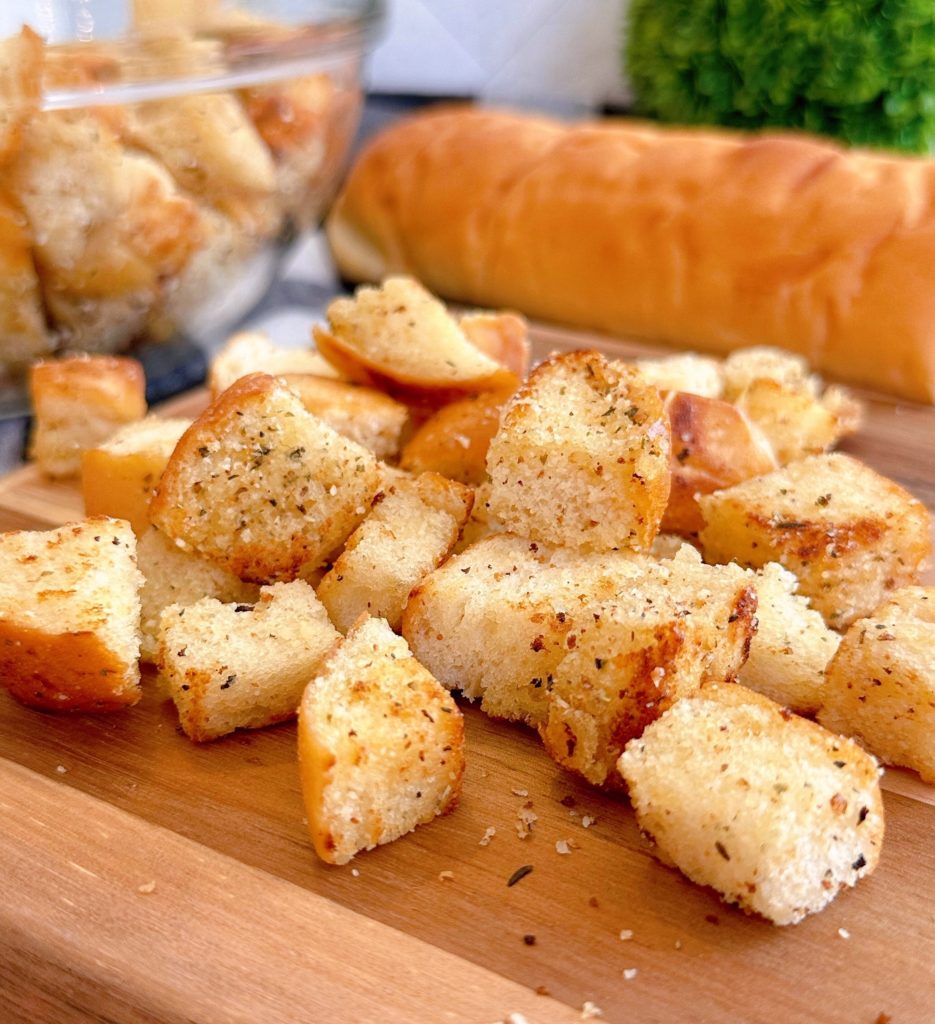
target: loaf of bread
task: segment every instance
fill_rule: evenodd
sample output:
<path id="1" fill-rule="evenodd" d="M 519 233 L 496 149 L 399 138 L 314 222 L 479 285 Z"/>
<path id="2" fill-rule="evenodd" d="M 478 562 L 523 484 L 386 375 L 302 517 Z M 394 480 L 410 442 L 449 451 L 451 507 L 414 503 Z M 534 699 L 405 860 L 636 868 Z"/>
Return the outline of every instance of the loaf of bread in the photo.
<path id="1" fill-rule="evenodd" d="M 815 368 L 839 378 L 916 400 L 935 401 L 935 296 L 930 269 L 935 253 L 935 162 L 845 151 L 827 142 L 791 135 L 752 136 L 659 128 L 623 121 L 565 125 L 549 119 L 481 110 L 442 108 L 400 122 L 373 140 L 362 153 L 329 218 L 328 234 L 341 273 L 354 280 L 378 280 L 388 273 L 410 273 L 447 298 L 493 307 L 509 306 L 537 318 L 720 353 L 751 344 L 780 346 L 804 355 Z"/>

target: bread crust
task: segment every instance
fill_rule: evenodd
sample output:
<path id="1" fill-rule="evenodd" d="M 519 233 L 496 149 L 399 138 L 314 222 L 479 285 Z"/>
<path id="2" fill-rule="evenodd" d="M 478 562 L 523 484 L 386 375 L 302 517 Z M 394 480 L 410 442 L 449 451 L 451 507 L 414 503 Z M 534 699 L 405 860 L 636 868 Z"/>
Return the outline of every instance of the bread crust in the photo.
<path id="1" fill-rule="evenodd" d="M 397 123 L 368 144 L 328 218 L 328 234 L 339 268 L 350 279 L 373 280 L 389 273 L 413 273 L 435 293 L 477 305 L 512 308 L 545 320 L 722 353 L 753 343 L 785 347 L 805 355 L 815 368 L 845 380 L 915 400 L 935 401 L 935 293 L 926 277 L 935 253 L 935 166 L 928 161 L 845 151 L 831 143 L 793 135 L 746 136 L 715 131 L 660 129 L 637 123 L 605 121 L 567 126 L 544 118 L 447 106 Z"/>

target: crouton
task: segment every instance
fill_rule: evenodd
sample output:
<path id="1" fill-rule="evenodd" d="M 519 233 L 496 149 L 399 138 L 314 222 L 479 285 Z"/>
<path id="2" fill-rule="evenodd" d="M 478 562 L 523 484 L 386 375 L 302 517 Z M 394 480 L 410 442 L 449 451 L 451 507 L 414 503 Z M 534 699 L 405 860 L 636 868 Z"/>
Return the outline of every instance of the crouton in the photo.
<path id="1" fill-rule="evenodd" d="M 463 718 L 452 698 L 411 654 L 404 640 L 394 635 L 385 621 L 372 618 L 360 621 L 327 660 L 317 677 L 306 688 L 299 712 L 299 752 L 303 793 L 310 833 L 318 856 L 332 864 L 345 864 L 357 853 L 391 841 L 453 809 L 458 801 L 464 766 Z"/>
<path id="2" fill-rule="evenodd" d="M 433 473 L 426 473 L 410 480 L 402 480 L 377 493 L 371 512 L 349 539 L 343 551 L 318 587 L 318 595 L 338 629 L 345 633 L 362 614 L 385 619 L 393 630 L 398 630 L 403 609 L 413 588 L 449 554 L 470 511 L 473 495 L 469 488 Z"/>
<path id="3" fill-rule="evenodd" d="M 752 346 L 733 351 L 721 362 L 722 397 L 729 402 L 736 401 L 754 382 L 766 380 L 772 381 L 791 392 L 796 392 L 818 397 L 821 385 L 820 379 L 812 373 L 807 361 L 801 356 L 769 346 Z"/>
<path id="4" fill-rule="evenodd" d="M 139 636 L 141 576 L 135 562 L 136 539 L 128 523 L 103 517 L 96 517 L 46 532 L 23 531 L 0 534 L 0 679 L 20 702 L 37 708 L 74 711 L 108 711 L 135 704 L 140 699 Z"/>
<path id="5" fill-rule="evenodd" d="M 394 458 L 399 452 L 403 434 L 409 423 L 409 408 L 381 392 L 362 386 L 303 373 L 284 373 L 280 377 L 298 396 L 307 410 L 321 419 L 341 435 L 372 451 L 379 459 Z"/>
<path id="6" fill-rule="evenodd" d="M 818 720 L 829 729 L 853 737 L 884 762 L 915 769 L 926 783 L 935 784 L 935 588 L 911 587 L 895 592 L 889 601 L 850 627 L 828 669 Z"/>
<path id="7" fill-rule="evenodd" d="M 618 552 L 592 554 L 549 548 L 507 533 L 485 538 L 443 564 L 415 587 L 403 614 L 402 631 L 414 653 L 440 682 L 472 699 L 482 699 L 482 708 L 488 715 L 539 725 L 547 715 L 547 696 L 554 669 L 568 649 L 568 638 L 579 630 L 592 605 L 615 594 L 618 588 L 639 576 L 647 559 Z"/>
<path id="8" fill-rule="evenodd" d="M 144 371 L 140 364 L 130 358 L 97 356 L 74 356 L 59 360 L 37 363 L 30 370 L 29 382 L 34 418 L 30 453 L 44 475 L 56 478 L 75 476 L 80 472 L 82 452 L 109 438 L 120 426 L 142 419 L 146 412 Z"/>
<path id="9" fill-rule="evenodd" d="M 312 374 L 333 379 L 337 377 L 337 371 L 318 353 L 310 349 L 287 349 L 276 346 L 265 333 L 254 331 L 243 331 L 229 337 L 212 361 L 208 372 L 208 385 L 213 399 L 240 378 L 258 372 L 280 375 L 288 373 L 299 374 Z"/>
<path id="10" fill-rule="evenodd" d="M 831 627 L 839 629 L 868 614 L 894 589 L 914 582 L 930 551 L 929 514 L 923 505 L 900 487 L 851 457 L 838 453 L 813 456 L 779 470 L 698 499 L 706 525 L 698 535 L 707 561 L 717 562 L 734 561 L 756 568 L 777 561 L 798 576 L 801 591 Z"/>
<path id="11" fill-rule="evenodd" d="M 243 582 L 223 568 L 195 553 L 184 551 L 150 525 L 138 538 L 137 555 L 138 565 L 144 580 L 140 594 L 141 606 L 141 641 L 140 656 L 142 660 L 155 663 L 157 659 L 160 616 L 164 608 L 174 604 L 183 608 L 207 597 L 226 603 L 254 604 L 259 596 L 259 589 L 256 585 Z"/>
<path id="12" fill-rule="evenodd" d="M 405 445 L 400 456 L 400 467 L 412 472 L 434 471 L 450 479 L 476 487 L 487 480 L 486 459 L 490 442 L 499 428 L 501 408 L 509 396 L 507 392 L 489 392 L 450 403 L 439 410 L 421 425 Z"/>
<path id="13" fill-rule="evenodd" d="M 44 40 L 29 28 L 24 26 L 18 34 L 0 41 L 0 166 L 6 164 L 16 153 L 20 147 L 23 128 L 30 118 L 38 114 L 42 99 L 42 81 L 45 51 Z"/>
<path id="14" fill-rule="evenodd" d="M 647 382 L 666 392 L 679 392 L 716 399 L 721 397 L 723 387 L 720 360 L 691 353 L 686 353 L 657 358 L 635 360 L 635 364 Z"/>
<path id="15" fill-rule="evenodd" d="M 622 363 L 612 364 L 597 352 L 580 351 L 556 355 L 539 365 L 502 410 L 500 429 L 491 442 L 486 463 L 491 480 L 490 512 L 511 530 L 536 541 L 588 550 L 647 549 L 658 531 L 669 493 L 669 429 L 658 390 L 645 384 L 637 371 Z"/>
<path id="16" fill-rule="evenodd" d="M 661 529 L 689 535 L 696 534 L 704 524 L 696 497 L 775 470 L 779 466 L 770 444 L 760 430 L 735 406 L 720 400 L 683 392 L 671 392 L 665 397 L 664 404 L 671 431 L 671 489 L 661 525 Z"/>
<path id="17" fill-rule="evenodd" d="M 257 729 L 294 717 L 304 689 L 339 636 L 310 586 L 302 580 L 262 587 L 256 605 L 227 603 L 206 597 L 188 606 L 170 605 L 160 615 L 158 653 L 158 665 L 178 712 L 181 726 L 188 737 L 197 742 L 211 741 L 239 729 Z"/>
<path id="18" fill-rule="evenodd" d="M 581 621 L 581 627 L 566 638 L 567 653 L 555 667 L 549 692 L 547 720 L 538 727 L 546 749 L 556 762 L 596 785 L 620 785 L 615 765 L 626 744 L 680 698 L 694 695 L 706 681 L 733 680 L 746 656 L 755 627 L 756 596 L 747 574 L 736 567 L 708 567 L 695 558 L 678 557 L 670 562 L 647 566 L 644 573 L 620 587 L 610 600 L 594 604 Z"/>
<path id="19" fill-rule="evenodd" d="M 876 762 L 853 742 L 837 736 L 734 684 L 704 690 L 699 697 L 680 701 L 628 745 L 619 762 L 641 830 L 655 843 L 658 854 L 699 884 L 713 886 L 726 901 L 781 925 L 794 923 L 826 906 L 843 886 L 851 886 L 876 868 L 883 836 L 884 818 Z"/>
<path id="20" fill-rule="evenodd" d="M 482 352 L 514 373 L 519 380 L 525 379 L 529 371 L 531 349 L 526 320 L 515 313 L 475 313 L 463 315 L 457 323 L 469 341 Z"/>
<path id="21" fill-rule="evenodd" d="M 225 92 L 184 94 L 127 107 L 123 136 L 129 144 L 147 152 L 167 168 L 180 187 L 234 221 L 246 232 L 261 238 L 276 235 L 281 223 L 282 212 L 275 194 L 276 176 L 272 157 L 235 95 Z M 172 42 L 182 46 L 193 44 L 177 36 Z"/>
<path id="22" fill-rule="evenodd" d="M 66 348 L 94 352 L 115 351 L 139 333 L 165 285 L 184 269 L 200 242 L 200 217 L 196 205 L 179 190 L 163 167 L 146 155 L 124 147 L 102 118 L 86 111 L 46 111 L 32 118 L 24 128 L 23 147 L 7 174 L 7 183 L 32 228 L 35 258 L 46 306 Z"/>
<path id="23" fill-rule="evenodd" d="M 313 334 L 319 351 L 341 372 L 351 380 L 378 388 L 412 404 L 440 405 L 472 392 L 515 388 L 517 376 L 472 345 L 444 305 L 409 277 L 387 277 L 380 288 L 359 287 L 353 298 L 337 298 L 326 308 L 331 331 L 316 327 Z"/>
<path id="24" fill-rule="evenodd" d="M 23 213 L 7 193 L 0 188 L 0 371 L 5 366 L 20 368 L 49 353 L 54 347 L 53 338 L 46 325 L 38 277 L 32 255 L 32 238 Z M 2 146 L 3 125 L 0 121 L 0 151 Z"/>
<path id="25" fill-rule="evenodd" d="M 840 388 L 828 389 L 825 396 L 818 398 L 807 390 L 795 390 L 769 379 L 756 379 L 735 399 L 736 407 L 757 425 L 769 442 L 780 465 L 830 450 L 844 437 L 856 431 L 860 422 L 861 414 L 860 405 Z"/>
<path id="26" fill-rule="evenodd" d="M 237 381 L 209 406 L 182 437 L 170 459 L 149 509 L 151 521 L 170 537 L 214 560 L 238 577 L 254 582 L 283 581 L 310 574 L 327 560 L 363 519 L 380 484 L 378 464 L 372 453 L 346 439 L 305 410 L 296 394 L 269 375 L 255 374 Z"/>
<path id="27" fill-rule="evenodd" d="M 752 641 L 748 658 L 740 671 L 739 682 L 800 714 L 814 715 L 821 704 L 825 681 L 825 670 L 834 655 L 840 641 L 839 635 L 828 628 L 819 613 L 810 608 L 808 600 L 797 594 L 798 582 L 795 576 L 776 563 L 770 563 L 758 570 L 755 578 L 758 628 Z"/>
<path id="28" fill-rule="evenodd" d="M 119 429 L 103 442 L 81 452 L 81 486 L 86 515 L 105 515 L 128 520 L 139 538 L 149 529 L 149 504 L 151 496 L 180 437 L 191 424 L 190 420 L 177 418 L 163 419 L 157 416 L 149 416 Z"/>

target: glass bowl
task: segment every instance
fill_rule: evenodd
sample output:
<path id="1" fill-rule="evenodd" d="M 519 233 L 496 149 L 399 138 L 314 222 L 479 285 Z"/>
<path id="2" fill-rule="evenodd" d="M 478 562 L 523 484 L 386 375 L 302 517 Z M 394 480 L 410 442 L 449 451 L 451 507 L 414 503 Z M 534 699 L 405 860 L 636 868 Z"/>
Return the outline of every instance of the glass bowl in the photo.
<path id="1" fill-rule="evenodd" d="M 358 123 L 361 104 L 361 64 L 382 20 L 381 0 L 35 0 L 29 3 L 3 3 L 0 19 L 0 139 L 0 374 L 11 378 L 36 359 L 66 351 L 115 352 L 141 341 L 216 335 L 238 321 L 266 290 L 284 244 L 298 229 L 317 224 L 330 201 Z"/>

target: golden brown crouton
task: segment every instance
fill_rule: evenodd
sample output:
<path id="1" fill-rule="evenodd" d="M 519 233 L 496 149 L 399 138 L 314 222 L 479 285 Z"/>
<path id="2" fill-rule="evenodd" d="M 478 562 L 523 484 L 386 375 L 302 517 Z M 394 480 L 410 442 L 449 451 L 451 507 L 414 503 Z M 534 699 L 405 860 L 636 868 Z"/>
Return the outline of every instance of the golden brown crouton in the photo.
<path id="1" fill-rule="evenodd" d="M 832 627 L 840 629 L 872 611 L 891 590 L 914 582 L 930 550 L 929 515 L 924 506 L 896 484 L 856 460 L 842 454 L 816 455 L 779 470 L 698 499 L 706 524 L 699 536 L 706 560 L 713 562 L 735 561 L 754 568 L 777 561 L 798 576 L 801 591 Z"/>
<path id="2" fill-rule="evenodd" d="M 450 403 L 436 412 L 419 427 L 403 448 L 400 458 L 400 467 L 412 472 L 433 471 L 450 478 L 475 487 L 487 480 L 486 457 L 490 442 L 499 428 L 501 409 L 509 396 L 508 392 L 489 392 Z"/>
<path id="3" fill-rule="evenodd" d="M 739 682 L 800 714 L 813 715 L 819 709 L 824 691 L 825 671 L 840 642 L 840 636 L 828 628 L 819 613 L 811 609 L 807 599 L 797 594 L 798 582 L 795 576 L 776 563 L 769 563 L 757 572 L 755 580 L 758 628 L 751 644 L 749 657 L 740 671 Z"/>
<path id="4" fill-rule="evenodd" d="M 179 714 L 180 722 L 188 738 L 200 742 L 216 739 L 240 728 L 259 728 L 290 719 L 295 715 L 305 686 L 339 637 L 309 584 L 300 580 L 263 587 L 256 605 L 225 603 L 206 597 L 188 606 L 170 605 L 160 615 L 158 664 Z"/>
<path id="5" fill-rule="evenodd" d="M 385 621 L 371 618 L 361 621 L 331 654 L 315 679 L 306 688 L 299 712 L 299 752 L 303 793 L 310 832 L 317 854 L 328 863 L 344 864 L 359 852 L 391 841 L 451 810 L 458 801 L 464 765 L 463 718 L 452 698 L 411 654 L 404 640 L 394 635 Z"/>
<path id="6" fill-rule="evenodd" d="M 490 512 L 511 530 L 533 540 L 588 550 L 647 549 L 658 531 L 669 493 L 669 428 L 657 389 L 645 384 L 637 371 L 622 363 L 612 364 L 597 352 L 579 351 L 554 356 L 538 366 L 506 405 L 501 416 L 501 425 L 488 450 L 487 467 L 491 479 Z"/>
<path id="7" fill-rule="evenodd" d="M 755 423 L 769 441 L 780 465 L 830 450 L 844 437 L 856 431 L 859 425 L 861 413 L 859 404 L 839 388 L 830 388 L 821 399 L 806 390 L 794 390 L 771 379 L 759 379 L 753 381 L 736 399 L 736 407 Z"/>
<path id="8" fill-rule="evenodd" d="M 287 349 L 276 346 L 266 334 L 256 331 L 244 331 L 232 335 L 224 344 L 212 361 L 208 375 L 208 385 L 213 399 L 237 380 L 256 372 L 262 372 L 274 375 L 291 374 L 312 374 L 322 377 L 337 378 L 337 372 L 320 354 L 310 349 Z"/>
<path id="9" fill-rule="evenodd" d="M 384 619 L 396 631 L 411 590 L 449 554 L 470 511 L 473 495 L 469 488 L 433 473 L 425 473 L 409 480 L 403 479 L 376 494 L 371 512 L 349 539 L 342 553 L 319 585 L 318 594 L 337 628 L 345 633 L 362 614 Z"/>
<path id="10" fill-rule="evenodd" d="M 624 746 L 677 700 L 695 693 L 708 681 L 732 680 L 746 657 L 755 627 L 756 596 L 748 575 L 736 567 L 705 567 L 695 555 L 679 556 L 669 562 L 647 565 L 643 573 L 619 587 L 611 599 L 592 605 L 589 614 L 581 617 L 580 628 L 566 638 L 568 652 L 555 668 L 548 696 L 548 718 L 538 729 L 547 750 L 555 761 L 596 785 L 620 782 L 614 768 Z"/>
<path id="11" fill-rule="evenodd" d="M 119 429 L 103 442 L 81 452 L 81 485 L 85 511 L 89 515 L 106 515 L 128 520 L 139 538 L 149 529 L 149 503 L 152 494 L 178 441 L 192 421 L 184 419 L 163 419 L 156 416 L 149 416 Z"/>
<path id="12" fill-rule="evenodd" d="M 721 363 L 722 397 L 728 401 L 734 402 L 755 382 L 769 380 L 792 392 L 805 393 L 817 398 L 820 391 L 820 379 L 812 373 L 807 361 L 801 356 L 769 346 L 752 346 L 732 351 Z"/>
<path id="13" fill-rule="evenodd" d="M 935 784 L 935 588 L 911 587 L 895 592 L 889 601 L 850 627 L 828 669 L 819 721 L 829 729 L 853 737 L 885 762 L 915 769 L 926 783 Z"/>
<path id="14" fill-rule="evenodd" d="M 141 607 L 141 659 L 153 663 L 157 660 L 160 617 L 163 609 L 171 605 L 185 607 L 207 597 L 226 603 L 254 604 L 260 594 L 256 585 L 243 582 L 223 568 L 197 554 L 183 550 L 150 525 L 138 539 L 137 554 L 139 568 L 143 576 L 143 585 L 140 593 Z"/>
<path id="15" fill-rule="evenodd" d="M 692 353 L 686 353 L 657 358 L 636 360 L 635 364 L 647 382 L 666 392 L 681 392 L 714 399 L 720 398 L 723 390 L 721 360 Z"/>
<path id="16" fill-rule="evenodd" d="M 437 406 L 471 392 L 508 389 L 516 386 L 517 376 L 472 345 L 445 306 L 409 277 L 388 277 L 379 288 L 359 287 L 353 298 L 336 298 L 326 309 L 331 331 L 315 327 L 314 335 L 318 350 L 350 380 L 377 387 L 407 402 Z"/>
<path id="17" fill-rule="evenodd" d="M 17 699 L 30 706 L 52 710 L 107 711 L 134 704 L 140 699 L 139 649 L 140 587 L 142 581 L 135 559 L 136 539 L 127 523 L 101 516 L 46 532 L 15 532 L 0 534 L 0 679 Z"/>
<path id="18" fill-rule="evenodd" d="M 321 419 L 341 435 L 372 451 L 379 459 L 394 458 L 399 452 L 402 436 L 409 423 L 409 408 L 375 389 L 310 374 L 289 372 L 281 375 L 282 380 L 297 394 L 307 410 Z"/>
<path id="19" fill-rule="evenodd" d="M 699 884 L 713 886 L 726 900 L 781 925 L 794 923 L 826 906 L 843 886 L 851 886 L 876 868 L 885 827 L 876 762 L 853 742 L 836 736 L 736 684 L 703 690 L 699 697 L 680 701 L 628 745 L 619 762 L 640 827 L 655 844 L 659 855 Z"/>
<path id="20" fill-rule="evenodd" d="M 93 447 L 110 437 L 120 426 L 140 420 L 146 412 L 144 371 L 140 363 L 128 358 L 104 356 L 75 356 L 36 364 L 30 370 L 30 390 L 34 416 L 31 453 L 43 474 L 55 478 L 74 476 L 80 472 L 83 450 Z"/>
<path id="21" fill-rule="evenodd" d="M 481 313 L 464 314 L 457 323 L 469 341 L 482 352 L 514 373 L 519 381 L 524 379 L 529 372 L 530 352 L 527 323 L 523 317 L 513 313 Z"/>
<path id="22" fill-rule="evenodd" d="M 547 715 L 547 697 L 555 667 L 568 650 L 568 637 L 578 632 L 594 605 L 638 577 L 648 559 L 624 553 L 582 553 L 540 545 L 507 533 L 487 537 L 440 566 L 413 590 L 403 615 L 402 631 L 417 658 L 445 685 L 472 699 L 482 699 L 483 710 L 490 715 L 539 725 Z"/>
<path id="23" fill-rule="evenodd" d="M 738 408 L 724 401 L 683 392 L 671 392 L 663 400 L 671 431 L 671 487 L 661 529 L 689 535 L 696 534 L 704 524 L 696 497 L 778 469 L 778 464 L 770 445 L 759 429 Z"/>
<path id="24" fill-rule="evenodd" d="M 47 306 L 67 348 L 101 352 L 114 351 L 139 333 L 166 283 L 182 271 L 200 243 L 200 217 L 196 205 L 180 192 L 165 169 L 145 154 L 125 148 L 100 116 L 85 111 L 46 111 L 29 120 L 24 129 L 22 149 L 10 168 L 7 180 L 33 231 L 35 257 Z"/>
<path id="25" fill-rule="evenodd" d="M 150 507 L 151 521 L 170 537 L 214 560 L 240 578 L 261 582 L 308 576 L 336 550 L 363 519 L 379 486 L 380 474 L 374 454 L 346 439 L 305 410 L 296 394 L 269 375 L 255 374 L 237 381 L 208 407 L 183 436 L 167 466 Z"/>

